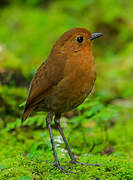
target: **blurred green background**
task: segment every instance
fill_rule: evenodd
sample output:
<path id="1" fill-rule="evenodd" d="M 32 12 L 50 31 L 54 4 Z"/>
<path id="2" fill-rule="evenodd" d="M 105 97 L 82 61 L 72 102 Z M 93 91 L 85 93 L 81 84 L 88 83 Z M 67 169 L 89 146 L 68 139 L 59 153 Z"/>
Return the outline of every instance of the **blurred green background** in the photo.
<path id="1" fill-rule="evenodd" d="M 36 70 L 43 61 L 47 58 L 54 43 L 64 32 L 72 28 L 79 27 L 83 27 L 93 32 L 105 33 L 103 37 L 98 39 L 93 42 L 93 50 L 97 71 L 97 78 L 94 90 L 84 103 L 75 110 L 64 114 L 61 121 L 67 138 L 74 154 L 81 161 L 93 163 L 101 163 L 102 165 L 99 169 L 95 167 L 90 168 L 66 164 L 64 161 L 68 161 L 68 157 L 63 144 L 59 142 L 60 137 L 56 128 L 53 124 L 53 130 L 58 148 L 58 154 L 61 161 L 68 168 L 70 168 L 77 173 L 69 177 L 71 179 L 77 178 L 82 179 L 133 179 L 133 161 L 132 163 L 133 152 L 133 72 L 133 1 L 129 0 L 126 1 L 122 0 L 75 0 L 71 1 L 67 0 L 1 0 L 0 3 L 0 145 L 1 149 L 0 156 L 0 179 L 20 179 L 24 180 L 37 179 L 68 179 L 67 175 L 62 174 L 55 168 L 50 165 L 43 162 L 44 159 L 51 161 L 53 160 L 50 142 L 45 122 L 46 113 L 34 113 L 27 119 L 22 129 L 20 120 L 24 109 L 22 103 L 26 100 L 29 84 Z"/>

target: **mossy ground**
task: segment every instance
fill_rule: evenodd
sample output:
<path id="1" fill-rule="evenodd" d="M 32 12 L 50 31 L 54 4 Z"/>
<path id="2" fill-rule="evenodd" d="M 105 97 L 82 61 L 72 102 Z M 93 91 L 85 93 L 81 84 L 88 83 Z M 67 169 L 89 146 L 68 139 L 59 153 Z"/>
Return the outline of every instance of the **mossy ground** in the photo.
<path id="1" fill-rule="evenodd" d="M 68 140 L 73 153 L 74 153 L 76 158 L 81 162 L 85 162 L 89 163 L 100 164 L 100 166 L 96 167 L 84 165 L 74 165 L 69 162 L 70 160 L 66 151 L 64 148 L 64 144 L 60 138 L 58 131 L 54 129 L 53 131 L 56 143 L 58 155 L 60 162 L 66 169 L 74 172 L 74 174 L 67 175 L 60 172 L 57 168 L 50 164 L 48 164 L 44 161 L 53 162 L 53 156 L 51 148 L 50 140 L 46 129 L 42 130 L 32 130 L 32 128 L 19 128 L 15 131 L 9 132 L 5 132 L 0 138 L 0 145 L 1 149 L 0 154 L 0 179 L 4 180 L 7 179 L 15 180 L 18 179 L 26 180 L 35 179 L 85 179 L 108 179 L 112 180 L 123 179 L 133 179 L 133 139 L 133 135 L 132 131 L 133 121 L 121 121 L 116 124 L 114 128 L 109 128 L 108 133 L 107 139 L 105 139 L 105 133 L 102 129 L 98 127 L 92 132 L 86 132 L 86 127 L 79 130 L 69 126 L 65 127 L 64 131 Z M 61 120 L 65 123 L 64 119 Z"/>

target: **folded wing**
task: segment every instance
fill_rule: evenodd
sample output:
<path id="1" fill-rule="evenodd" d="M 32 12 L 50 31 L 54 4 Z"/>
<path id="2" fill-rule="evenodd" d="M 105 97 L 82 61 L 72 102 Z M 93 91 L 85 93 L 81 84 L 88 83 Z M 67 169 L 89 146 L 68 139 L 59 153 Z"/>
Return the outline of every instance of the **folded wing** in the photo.
<path id="1" fill-rule="evenodd" d="M 31 82 L 25 108 L 22 119 L 22 121 L 26 120 L 26 119 L 30 114 L 36 107 L 36 104 L 40 102 L 42 100 L 47 96 L 52 93 L 53 87 L 57 85 L 64 77 L 64 73 L 65 61 L 64 56 L 60 55 L 62 54 L 57 54 L 57 56 L 55 57 L 50 57 L 43 63 L 42 64 L 37 71 Z"/>

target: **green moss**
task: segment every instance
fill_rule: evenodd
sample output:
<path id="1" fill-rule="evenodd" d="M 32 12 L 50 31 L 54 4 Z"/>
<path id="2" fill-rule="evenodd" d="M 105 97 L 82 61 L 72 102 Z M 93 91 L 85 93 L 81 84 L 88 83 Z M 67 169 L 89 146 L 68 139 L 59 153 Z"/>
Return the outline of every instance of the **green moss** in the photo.
<path id="1" fill-rule="evenodd" d="M 40 179 L 68 179 L 68 177 L 71 179 L 77 178 L 78 179 L 92 179 L 96 178 L 103 179 L 133 179 L 133 163 L 132 158 L 133 138 L 132 131 L 133 121 L 126 121 L 123 127 L 124 120 L 123 122 L 121 119 L 121 123 L 117 123 L 116 127 L 108 130 L 108 141 L 105 141 L 101 131 L 99 127 L 89 133 L 86 130 L 89 128 L 81 128 L 81 132 L 76 129 L 71 129 L 72 134 L 67 126 L 64 131 L 69 140 L 69 143 L 73 152 L 74 152 L 77 158 L 80 162 L 84 162 L 98 164 L 101 166 L 97 167 L 82 165 L 73 165 L 69 163 L 69 158 L 66 152 L 62 153 L 60 148 L 64 148 L 64 144 L 58 144 L 58 154 L 61 164 L 68 170 L 72 170 L 76 174 L 66 175 L 61 173 L 57 168 L 50 164 L 45 163 L 44 160 L 49 162 L 53 161 L 53 157 L 48 132 L 40 130 L 23 129 L 19 129 L 15 132 L 1 134 L 0 143 L 1 148 L 0 155 L 0 164 L 1 170 L 0 179 L 19 179 L 23 178 Z M 103 151 L 103 149 L 112 146 L 113 150 L 110 155 L 100 155 Z M 55 129 L 53 132 L 55 137 L 59 134 Z M 91 153 L 89 151 L 91 148 L 94 144 L 94 148 Z"/>

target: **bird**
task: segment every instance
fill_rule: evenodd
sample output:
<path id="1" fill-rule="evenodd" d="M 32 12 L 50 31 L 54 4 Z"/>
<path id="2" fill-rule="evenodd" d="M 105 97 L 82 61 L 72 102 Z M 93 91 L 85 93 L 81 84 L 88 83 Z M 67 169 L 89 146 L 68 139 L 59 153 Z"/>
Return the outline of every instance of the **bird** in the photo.
<path id="1" fill-rule="evenodd" d="M 56 149 L 54 142 L 52 131 L 51 123 L 53 118 L 56 126 L 58 129 L 63 139 L 72 163 L 81 163 L 76 160 L 70 149 L 60 124 L 60 120 L 62 113 L 67 112 L 74 109 L 82 103 L 93 89 L 94 84 L 96 77 L 96 72 L 93 54 L 92 53 L 92 41 L 97 38 L 103 36 L 103 33 L 92 33 L 87 29 L 78 27 L 71 29 L 64 33 L 55 43 L 48 57 L 41 65 L 38 69 L 33 78 L 30 84 L 29 90 L 24 111 L 22 118 L 22 123 L 26 120 L 32 111 L 43 111 L 47 112 L 46 123 L 49 133 L 51 141 L 52 149 L 54 157 L 54 165 L 62 172 L 66 173 L 66 170 L 61 166 L 57 156 Z"/>

